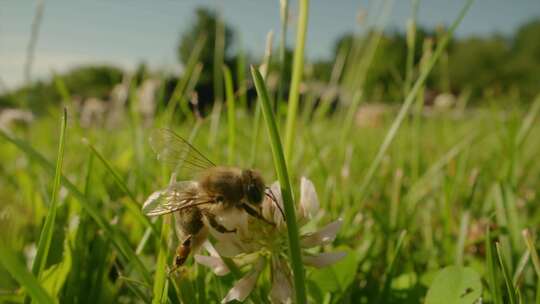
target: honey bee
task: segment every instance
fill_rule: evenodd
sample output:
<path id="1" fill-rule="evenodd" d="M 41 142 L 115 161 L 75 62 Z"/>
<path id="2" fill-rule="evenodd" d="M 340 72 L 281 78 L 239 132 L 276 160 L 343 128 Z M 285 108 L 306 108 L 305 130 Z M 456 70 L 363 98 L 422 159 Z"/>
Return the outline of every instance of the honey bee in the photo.
<path id="1" fill-rule="evenodd" d="M 192 174 L 197 176 L 194 180 L 177 182 L 173 181 L 168 188 L 149 197 L 143 206 L 143 213 L 149 216 L 158 216 L 174 212 L 177 233 L 180 241 L 176 251 L 172 272 L 184 264 L 190 253 L 198 248 L 207 239 L 208 233 L 207 223 L 220 233 L 234 233 L 236 229 L 230 229 L 221 224 L 216 218 L 232 210 L 241 210 L 254 217 L 271 225 L 274 224 L 263 218 L 259 210 L 265 194 L 275 202 L 274 197 L 266 186 L 261 175 L 257 171 L 250 169 L 242 169 L 234 167 L 217 166 L 194 147 L 189 142 L 168 129 L 159 129 L 154 131 L 150 139 L 151 146 L 156 153 L 159 160 L 172 166 L 173 172 L 177 172 L 181 168 L 188 168 Z"/>

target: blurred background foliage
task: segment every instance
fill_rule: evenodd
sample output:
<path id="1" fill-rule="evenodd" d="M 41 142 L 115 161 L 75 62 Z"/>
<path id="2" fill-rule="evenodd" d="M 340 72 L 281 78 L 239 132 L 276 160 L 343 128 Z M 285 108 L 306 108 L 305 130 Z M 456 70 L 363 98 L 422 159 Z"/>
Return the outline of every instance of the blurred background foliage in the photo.
<path id="1" fill-rule="evenodd" d="M 446 28 L 418 28 L 412 42 L 410 33 L 391 30 L 381 33 L 374 28 L 361 35 L 345 34 L 335 41 L 333 57 L 305 62 L 289 176 L 296 185 L 302 175 L 314 180 L 323 212 L 318 217 L 319 225 L 342 216 L 344 223 L 334 247 L 345 250 L 348 257 L 331 268 L 306 270 L 310 303 L 438 303 L 456 277 L 473 282 L 476 299 L 481 294 L 483 303 L 511 303 L 515 286 L 523 303 L 540 303 L 540 267 L 530 267 L 529 254 L 538 266 L 534 240 L 540 226 L 540 20 L 524 24 L 512 35 L 460 37 L 445 46 Z M 140 203 L 170 180 L 147 141 L 153 127 L 170 126 L 217 162 L 257 168 L 269 183 L 276 177 L 260 111 L 252 111 L 256 95 L 247 70 L 251 62 L 267 74 L 266 82 L 272 98 L 279 102 L 276 115 L 280 128 L 288 114 L 284 101 L 291 82 L 293 51 L 275 44 L 270 59 L 244 53 L 235 31 L 212 10 L 198 9 L 191 27 L 177 37 L 178 60 L 184 65 L 183 74 L 168 74 L 142 63 L 135 70 L 125 71 L 115 66 L 81 66 L 0 95 L 0 114 L 7 114 L 5 121 L 21 121 L 3 130 L 0 118 L 0 242 L 6 236 L 14 255 L 0 244 L 0 301 L 23 303 L 31 286 L 11 274 L 23 273 L 25 264 L 34 261 L 43 230 L 52 236 L 44 275 L 36 277 L 50 295 L 68 303 L 147 303 L 164 301 L 161 292 L 166 290 L 171 303 L 218 303 L 235 279 L 233 274 L 217 279 L 210 270 L 190 264 L 179 278 L 168 279 L 164 273 L 173 257 L 175 241 L 165 248 L 159 238 L 166 235 L 167 224 L 160 219 L 155 224 L 166 233 L 152 233 L 152 227 L 140 213 Z M 62 142 L 58 122 L 62 106 L 68 109 L 64 166 L 57 208 L 50 206 L 56 146 Z M 271 280 L 269 272 L 249 301 L 266 304 Z M 436 108 L 438 96 L 452 96 L 454 103 L 447 107 Z M 54 209 L 54 226 L 42 225 Z M 235 85 L 221 83 L 228 70 Z M 508 279 L 503 260 L 515 277 Z M 471 290 L 453 290 L 460 297 Z M 435 64 L 430 72 L 425 61 Z"/>
<path id="2" fill-rule="evenodd" d="M 452 39 L 442 59 L 433 70 L 428 79 L 426 99 L 441 93 L 451 93 L 458 96 L 464 92 L 471 95 L 471 103 L 476 104 L 498 97 L 512 96 L 514 100 L 529 103 L 540 88 L 539 76 L 540 68 L 540 20 L 534 20 L 522 25 L 513 35 L 506 36 L 495 34 L 488 36 L 472 36 Z M 370 101 L 390 103 L 400 103 L 403 99 L 407 52 L 406 33 L 396 30 L 390 30 L 384 32 L 368 71 L 364 87 L 364 98 Z M 214 99 L 216 67 L 215 56 L 217 17 L 213 10 L 206 8 L 199 8 L 195 13 L 196 17 L 189 30 L 180 35 L 177 50 L 178 60 L 185 66 L 188 62 L 192 49 L 201 36 L 206 38 L 198 60 L 203 66 L 195 91 L 199 94 L 200 105 L 211 103 Z M 121 82 L 124 71 L 114 66 L 99 65 L 101 66 L 80 66 L 60 75 L 69 89 L 84 98 L 92 97 L 107 99 L 109 93 L 116 83 Z M 21 106 L 41 114 L 48 106 L 55 105 L 61 100 L 53 79 L 31 83 L 12 91 L 4 92 L 0 97 L 0 108 Z M 306 81 L 326 83 L 330 80 L 333 65 L 340 53 L 350 56 L 353 44 L 364 45 L 378 32 L 373 29 L 360 36 L 348 32 L 337 39 L 335 44 L 332 58 L 316 60 L 308 64 L 305 70 Z M 225 23 L 223 27 L 224 40 L 223 51 L 224 56 L 223 61 L 233 73 L 233 79 L 237 79 L 239 56 L 243 56 L 236 40 L 233 27 Z M 418 28 L 416 32 L 415 41 L 414 65 L 418 64 L 425 50 L 425 41 L 431 41 L 434 45 L 446 30 L 442 27 L 434 29 Z M 284 66 L 286 78 L 281 83 L 290 83 L 292 51 L 287 48 Z M 272 56 L 269 72 L 277 77 L 282 66 L 278 56 Z M 177 76 L 169 75 L 165 77 L 167 97 L 178 80 Z M 148 70 L 142 62 L 135 73 L 138 80 L 148 76 Z M 248 56 L 247 63 L 260 62 L 260 58 Z M 246 74 L 248 65 L 243 64 Z"/>

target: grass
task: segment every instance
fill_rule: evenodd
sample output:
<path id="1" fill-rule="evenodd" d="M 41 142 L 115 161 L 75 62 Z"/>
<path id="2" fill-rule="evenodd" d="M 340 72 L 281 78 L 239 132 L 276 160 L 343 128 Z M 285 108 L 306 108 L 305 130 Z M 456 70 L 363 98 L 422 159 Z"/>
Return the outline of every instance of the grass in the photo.
<path id="1" fill-rule="evenodd" d="M 295 139 L 296 123 L 300 92 L 300 85 L 304 71 L 304 53 L 307 30 L 309 4 L 309 0 L 299 0 L 299 14 L 297 30 L 296 43 L 294 51 L 291 85 L 288 101 L 287 120 L 285 130 L 285 157 L 288 162 L 290 160 L 293 147 L 293 143 Z M 287 6 L 286 2 L 283 6 Z M 282 9 L 286 12 L 286 8 Z M 281 26 L 286 27 L 286 24 Z"/>
<path id="2" fill-rule="evenodd" d="M 58 194 L 60 187 L 60 180 L 62 173 L 62 169 L 64 154 L 65 135 L 67 123 L 67 111 L 65 108 L 64 110 L 61 122 L 61 127 L 60 140 L 53 182 L 53 188 L 48 213 L 45 219 L 45 222 L 41 231 L 36 254 L 32 266 L 32 273 L 39 278 L 43 273 L 48 256 L 54 231 L 54 226 L 56 218 L 58 199 Z"/>
<path id="3" fill-rule="evenodd" d="M 413 154 L 403 151 L 410 151 L 409 125 L 403 125 L 386 153 L 387 157 L 374 177 L 368 194 L 360 194 L 358 185 L 392 121 L 387 118 L 381 128 L 357 128 L 347 143 L 353 147 L 349 175 L 342 175 L 341 155 L 346 154 L 346 147 L 330 145 L 340 127 L 340 120 L 322 120 L 298 130 L 297 154 L 290 165 L 296 168 L 290 178 L 292 190 L 297 187 L 300 174 L 309 177 L 315 184 L 325 213 L 320 223 L 342 216 L 345 223 L 334 246 L 345 246 L 360 256 L 354 260 L 358 269 L 344 289 L 336 290 L 315 279 L 321 270 L 305 268 L 306 296 L 312 302 L 318 293 L 325 295 L 331 304 L 351 297 L 373 302 L 383 296 L 390 303 L 399 299 L 413 303 L 419 301 L 429 285 L 428 277 L 442 266 L 455 263 L 455 256 L 458 251 L 463 265 L 472 266 L 490 285 L 483 292 L 487 303 L 501 297 L 500 304 L 507 297 L 501 267 L 495 249 L 484 257 L 478 250 L 490 247 L 483 244 L 485 233 L 476 238 L 472 232 L 486 222 L 498 226 L 490 240 L 500 239 L 505 261 L 517 266 L 526 244 L 520 236 L 516 249 L 511 242 L 502 241 L 510 238 L 508 204 L 515 204 L 518 227 L 528 227 L 534 235 L 540 215 L 531 196 L 539 182 L 540 167 L 532 162 L 540 145 L 534 138 L 540 135 L 538 124 L 532 124 L 517 153 L 520 157 L 516 159 L 504 153 L 505 147 L 515 140 L 507 131 L 521 128 L 527 113 L 522 110 L 510 120 L 504 121 L 497 118 L 497 112 L 481 110 L 456 120 L 444 115 L 422 119 L 419 141 L 420 180 L 410 180 Z M 146 247 L 136 251 L 148 228 L 131 210 L 132 197 L 140 203 L 153 191 L 164 187 L 167 183 L 147 143 L 143 147 L 143 168 L 137 168 L 129 123 L 114 133 L 98 128 L 91 130 L 68 128 L 69 135 L 66 139 L 64 166 L 60 182 L 69 191 L 59 201 L 54 231 L 61 231 L 75 215 L 81 217 L 78 240 L 71 245 L 74 251 L 84 258 L 78 261 L 77 268 L 83 277 L 78 286 L 64 286 L 58 297 L 67 302 L 100 289 L 101 297 L 110 301 L 124 297 L 139 299 L 138 293 L 150 298 L 159 294 L 153 291 L 163 264 L 170 265 L 173 248 L 160 249 L 162 225 L 156 225 L 159 234 L 149 233 Z M 24 247 L 37 241 L 42 228 L 37 213 L 47 197 L 46 188 L 54 178 L 55 166 L 52 161 L 56 141 L 44 134 L 59 128 L 55 119 L 45 118 L 37 121 L 32 133 L 3 134 L 0 141 L 2 157 L 7 160 L 2 172 L 2 195 L 7 198 L 5 207 L 12 212 L 9 218 L 10 235 L 22 235 L 20 239 L 12 240 L 7 244 L 20 258 Z M 211 130 L 209 121 L 201 121 L 193 143 L 218 163 L 227 163 L 229 138 L 225 120 L 217 139 L 216 150 L 206 145 Z M 236 115 L 237 166 L 251 166 L 251 145 L 253 116 Z M 209 301 L 220 301 L 216 283 L 223 291 L 233 283 L 233 277 L 211 279 L 214 275 L 200 267 L 197 272 L 190 270 L 182 276 L 184 284 L 210 280 L 201 297 Z M 256 138 L 257 152 L 253 166 L 262 171 L 268 183 L 276 178 L 268 135 L 262 133 Z M 534 299 L 536 277 L 533 263 L 525 264 L 520 285 L 523 299 Z M 51 247 L 52 255 L 46 269 L 62 261 L 62 234 L 55 233 Z M 24 290 L 5 272 L 3 289 L 19 295 Z M 453 190 L 452 213 L 443 212 L 444 187 Z M 81 137 L 91 138 L 95 148 L 114 171 L 109 170 L 93 151 L 79 142 Z M 177 133 L 187 135 L 191 133 L 195 119 L 175 127 Z M 85 183 L 87 162 L 91 155 L 95 160 L 90 178 Z M 399 235 L 402 230 L 407 230 L 407 239 L 396 254 Z M 469 213 L 467 233 L 460 229 L 460 223 L 465 212 Z M 481 168 L 472 197 L 469 179 Z M 103 277 L 84 279 L 90 271 L 102 273 Z M 402 286 L 396 285 L 406 277 L 418 278 Z M 260 291 L 268 290 L 268 281 L 261 279 Z M 510 163 L 514 163 L 513 178 L 506 172 Z M 454 228 L 446 229 L 446 222 L 457 222 Z M 471 130 L 481 133 L 482 137 L 470 136 Z M 505 216 L 490 217 L 497 210 Z M 131 280 L 117 280 L 117 273 Z M 165 262 L 160 252 L 169 252 Z M 14 197 L 14 193 L 36 193 Z M 520 200 L 509 200 L 511 192 Z M 169 282 L 167 298 L 172 301 Z M 519 180 L 518 186 L 512 186 L 512 179 Z M 392 216 L 387 212 L 390 205 L 394 208 Z M 148 130 L 143 130 L 142 137 L 148 138 Z M 397 169 L 403 177 L 395 179 Z M 387 270 L 392 260 L 393 270 Z M 188 289 L 183 284 L 180 293 Z M 23 167 L 15 165 L 24 160 Z M 493 262 L 485 262 L 490 255 Z M 15 216 L 29 213 L 33 216 Z M 456 170 L 460 162 L 463 169 Z"/>
<path id="4" fill-rule="evenodd" d="M 171 220 L 171 215 L 167 215 L 162 219 L 161 234 L 159 242 L 159 251 L 156 263 L 156 272 L 154 276 L 153 294 L 153 298 L 152 303 L 154 304 L 167 303 L 168 298 L 167 295 L 167 277 L 168 273 L 167 268 L 167 261 L 169 254 L 169 249 L 167 245 L 167 240 L 169 236 L 170 232 Z"/>
<path id="5" fill-rule="evenodd" d="M 504 280 L 505 284 L 507 288 L 507 297 L 509 304 L 513 304 L 517 303 L 517 294 L 512 281 L 509 274 L 508 265 L 507 266 L 499 243 L 496 243 L 496 249 L 499 262 L 501 267 Z"/>
<path id="6" fill-rule="evenodd" d="M 184 101 L 183 105 L 188 103 L 184 100 L 186 90 L 189 85 L 190 80 L 194 78 L 194 74 L 197 70 L 197 65 L 200 54 L 204 46 L 207 39 L 205 35 L 199 37 L 194 46 L 186 65 L 185 72 L 178 82 L 174 89 L 170 99 L 167 103 L 167 108 L 166 112 L 169 115 L 165 115 L 166 125 L 170 125 L 176 109 L 177 105 L 183 101 Z"/>
<path id="7" fill-rule="evenodd" d="M 223 66 L 223 72 L 225 85 L 226 95 L 227 114 L 228 136 L 228 159 L 227 163 L 230 165 L 234 165 L 235 161 L 235 147 L 236 129 L 235 124 L 236 118 L 235 101 L 234 92 L 231 73 L 229 69 L 225 66 Z"/>
<path id="8" fill-rule="evenodd" d="M 304 269 L 300 249 L 300 243 L 298 229 L 295 212 L 296 207 L 293 199 L 292 186 L 289 176 L 288 170 L 279 132 L 277 126 L 264 80 L 259 72 L 255 67 L 251 67 L 251 71 L 255 84 L 261 105 L 263 114 L 267 127 L 268 136 L 270 139 L 272 152 L 275 166 L 275 170 L 280 184 L 282 194 L 288 234 L 289 243 L 290 259 L 294 276 L 294 283 L 297 303 L 306 303 L 307 299 L 305 289 Z"/>
<path id="9" fill-rule="evenodd" d="M 170 217 L 153 222 L 140 214 L 140 205 L 149 194 L 168 185 L 168 174 L 156 159 L 147 142 L 152 128 L 169 126 L 190 141 L 216 163 L 258 168 L 268 184 L 278 178 L 284 195 L 290 254 L 287 258 L 294 275 L 296 303 L 421 303 L 441 270 L 450 265 L 454 274 L 474 273 L 470 282 L 463 278 L 463 286 L 477 286 L 479 276 L 485 288 L 473 291 L 482 296 L 482 303 L 540 303 L 540 261 L 538 257 L 540 163 L 536 160 L 540 149 L 538 115 L 540 111 L 540 97 L 523 103 L 509 97 L 490 107 L 475 106 L 426 115 L 422 96 L 430 70 L 444 51 L 448 39 L 468 8 L 469 2 L 445 36 L 416 68 L 408 58 L 404 103 L 398 108 L 388 108 L 373 127 L 357 125 L 356 111 L 365 101 L 360 90 L 353 90 L 354 101 L 331 114 L 328 106 L 313 116 L 303 104 L 310 93 L 300 94 L 299 86 L 308 76 L 302 74 L 303 49 L 308 3 L 301 1 L 294 74 L 290 105 L 294 111 L 289 111 L 283 125 L 272 109 L 276 92 L 268 92 L 265 82 L 269 74 L 251 70 L 259 98 L 254 110 L 246 110 L 243 91 L 235 87 L 230 71 L 222 66 L 222 54 L 216 53 L 216 74 L 224 88 L 227 119 L 219 120 L 221 103 L 209 118 L 201 119 L 187 110 L 187 98 L 203 68 L 198 61 L 204 37 L 195 46 L 184 77 L 180 79 L 167 106 L 159 110 L 154 121 L 146 124 L 136 112 L 136 98 L 131 98 L 129 117 L 114 131 L 100 125 L 86 129 L 79 126 L 77 116 L 69 107 L 72 93 L 59 76 L 53 79 L 69 112 L 54 107 L 28 127 L 16 127 L 10 132 L 0 130 L 0 194 L 4 200 L 0 212 L 0 302 L 19 303 L 29 299 L 37 303 L 137 302 L 172 303 L 217 303 L 246 269 L 240 268 L 221 278 L 189 259 L 177 278 L 166 276 L 176 242 L 170 242 L 173 225 Z M 346 259 L 322 270 L 303 266 L 299 248 L 298 229 L 294 215 L 295 193 L 302 175 L 311 179 L 316 187 L 323 212 L 314 219 L 321 226 L 338 217 L 345 222 L 334 243 L 323 249 L 347 251 Z M 376 35 L 363 52 L 353 50 L 353 60 L 342 54 L 330 83 L 350 88 L 363 83 L 378 45 Z M 269 303 L 270 273 L 263 273 L 248 303 Z M 272 50 L 270 36 L 264 62 L 268 66 Z M 410 110 L 419 108 L 408 121 Z M 285 133 L 283 150 L 280 129 Z M 239 83 L 251 77 L 236 77 Z M 239 59 L 238 70 L 246 63 Z M 175 108 L 183 109 L 179 116 Z"/>
<path id="10" fill-rule="evenodd" d="M 433 55 L 430 59 L 425 69 L 423 69 L 416 82 L 406 97 L 400 110 L 393 122 L 383 141 L 375 158 L 371 164 L 361 184 L 360 189 L 361 193 L 365 193 L 370 182 L 373 178 L 373 175 L 378 168 L 386 151 L 389 147 L 398 130 L 415 98 L 419 90 L 423 87 L 428 75 L 446 47 L 456 28 L 461 22 L 469 8 L 472 4 L 474 0 L 469 0 L 463 8 L 458 16 L 451 26 L 447 34 L 446 34 L 438 45 Z"/>
<path id="11" fill-rule="evenodd" d="M 46 292 L 32 273 L 28 271 L 25 264 L 21 261 L 18 255 L 7 247 L 3 246 L 0 249 L 0 255 L 1 263 L 3 266 L 20 285 L 25 287 L 29 295 L 35 302 L 47 304 L 50 303 L 56 303 L 50 295 Z"/>

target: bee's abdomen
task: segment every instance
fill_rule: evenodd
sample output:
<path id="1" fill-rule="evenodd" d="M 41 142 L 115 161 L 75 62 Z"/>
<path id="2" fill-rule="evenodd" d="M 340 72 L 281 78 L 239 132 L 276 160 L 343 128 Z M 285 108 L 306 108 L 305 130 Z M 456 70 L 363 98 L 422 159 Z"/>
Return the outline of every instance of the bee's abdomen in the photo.
<path id="1" fill-rule="evenodd" d="M 203 228 L 204 224 L 202 217 L 202 212 L 198 208 L 194 207 L 195 208 L 187 208 L 179 211 L 179 215 L 180 219 L 177 223 L 184 234 L 188 235 L 192 234 L 196 234 Z"/>

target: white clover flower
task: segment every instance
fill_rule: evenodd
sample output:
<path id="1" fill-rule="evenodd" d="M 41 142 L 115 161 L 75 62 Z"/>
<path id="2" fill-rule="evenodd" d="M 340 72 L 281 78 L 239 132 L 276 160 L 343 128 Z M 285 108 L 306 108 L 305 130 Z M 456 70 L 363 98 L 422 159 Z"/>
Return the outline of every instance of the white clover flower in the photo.
<path id="1" fill-rule="evenodd" d="M 263 217 L 275 225 L 271 225 L 251 216 L 243 216 L 239 213 L 233 216 L 226 216 L 219 219 L 226 227 L 236 227 L 237 233 L 222 233 L 211 231 L 216 238 L 215 250 L 208 242 L 205 247 L 209 254 L 208 256 L 196 254 L 195 261 L 210 268 L 217 275 L 227 275 L 230 271 L 220 256 L 230 258 L 239 267 L 250 267 L 249 271 L 235 284 L 222 301 L 223 304 L 233 300 L 244 301 L 254 288 L 259 277 L 266 266 L 270 266 L 271 284 L 270 297 L 273 303 L 292 303 L 293 289 L 292 273 L 288 260 L 288 249 L 287 228 L 282 214 L 283 204 L 279 183 L 275 181 L 270 188 L 276 202 L 267 197 L 262 203 L 261 212 Z M 305 178 L 301 178 L 300 199 L 297 208 L 297 220 L 301 228 L 300 242 L 304 264 L 316 267 L 323 267 L 333 264 L 345 256 L 345 252 L 314 253 L 311 248 L 329 244 L 333 242 L 342 224 L 342 219 L 337 219 L 316 232 L 305 232 L 307 224 L 319 214 L 319 202 L 313 183 Z"/>

